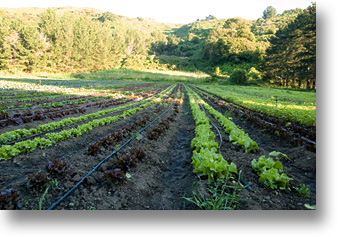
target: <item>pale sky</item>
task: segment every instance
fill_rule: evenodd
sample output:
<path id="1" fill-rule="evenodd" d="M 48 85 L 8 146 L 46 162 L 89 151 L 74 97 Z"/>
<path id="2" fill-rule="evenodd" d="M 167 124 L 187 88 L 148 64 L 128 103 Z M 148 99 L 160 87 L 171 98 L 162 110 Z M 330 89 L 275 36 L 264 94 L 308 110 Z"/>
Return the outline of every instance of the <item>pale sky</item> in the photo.
<path id="1" fill-rule="evenodd" d="M 160 22 L 171 23 L 188 23 L 204 18 L 209 15 L 213 15 L 218 18 L 224 18 L 241 17 L 250 20 L 255 20 L 262 16 L 262 12 L 269 6 L 273 6 L 277 10 L 277 14 L 281 14 L 283 11 L 298 8 L 307 8 L 315 0 L 205 0 L 153 0 L 11 0 L 0 0 L 0 7 L 9 7 L 13 8 L 22 7 L 40 7 L 44 8 L 51 7 L 74 6 L 79 7 L 90 7 L 111 12 L 115 14 L 131 17 L 145 17 L 152 18 Z"/>

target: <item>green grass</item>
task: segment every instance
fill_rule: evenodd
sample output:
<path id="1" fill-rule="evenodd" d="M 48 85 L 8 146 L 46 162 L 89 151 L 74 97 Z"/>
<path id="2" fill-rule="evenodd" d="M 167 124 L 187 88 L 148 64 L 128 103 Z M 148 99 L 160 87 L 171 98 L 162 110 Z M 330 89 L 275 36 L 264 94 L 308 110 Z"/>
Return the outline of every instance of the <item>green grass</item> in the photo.
<path id="1" fill-rule="evenodd" d="M 285 121 L 297 122 L 306 126 L 316 127 L 316 92 L 294 91 L 287 89 L 281 89 L 262 87 L 247 86 L 221 85 L 216 86 L 212 85 L 198 85 L 198 87 L 223 98 L 234 103 L 250 109 L 284 119 Z M 276 106 L 276 99 L 278 100 Z"/>
<path id="2" fill-rule="evenodd" d="M 203 83 L 207 81 L 208 75 L 203 73 L 191 73 L 176 71 L 155 71 L 151 70 L 147 71 L 128 69 L 113 69 L 111 70 L 107 70 L 95 72 L 87 73 L 78 73 L 69 75 L 73 78 L 86 79 L 90 79 L 113 80 L 124 80 L 137 81 L 160 82 L 170 82 L 175 83 L 179 82 L 184 83 Z"/>

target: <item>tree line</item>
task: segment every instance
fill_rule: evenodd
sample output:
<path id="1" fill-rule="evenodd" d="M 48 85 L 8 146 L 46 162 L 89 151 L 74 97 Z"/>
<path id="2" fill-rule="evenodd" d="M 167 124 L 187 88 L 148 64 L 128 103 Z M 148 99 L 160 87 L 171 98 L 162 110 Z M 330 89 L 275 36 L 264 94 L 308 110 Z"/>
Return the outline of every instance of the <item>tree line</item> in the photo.
<path id="1" fill-rule="evenodd" d="M 270 81 L 276 81 L 282 86 L 288 87 L 289 86 L 298 87 L 302 86 L 307 89 L 311 89 L 316 87 L 316 5 L 314 4 L 303 11 L 295 20 L 291 22 L 285 27 L 277 31 L 274 37 L 270 38 L 270 47 L 268 47 L 263 61 L 262 68 L 264 72 L 264 79 Z"/>
<path id="2" fill-rule="evenodd" d="M 70 11 L 66 11 L 61 14 L 56 11 L 48 8 L 45 12 L 33 17 L 24 18 L 23 16 L 9 15 L 0 11 L 0 70 L 13 72 L 17 71 L 30 72 L 37 72 L 42 71 L 54 73 L 110 69 L 116 67 L 120 67 L 130 55 L 140 55 L 144 56 L 148 55 L 149 45 L 155 40 L 159 40 L 158 35 L 163 34 L 157 29 L 149 29 L 149 31 L 123 25 L 122 17 L 106 12 L 97 17 L 92 16 L 85 14 L 76 14 Z M 115 21 L 119 22 L 118 24 L 112 23 Z"/>
<path id="3" fill-rule="evenodd" d="M 225 75 L 234 81 L 235 74 L 244 79 L 235 82 L 240 83 L 246 83 L 249 78 L 288 87 L 316 88 L 316 3 L 305 9 L 293 9 L 277 15 L 275 9 L 270 6 L 262 13 L 262 17 L 254 21 L 241 18 L 219 19 L 212 15 L 189 24 L 180 26 L 173 26 L 155 22 L 143 18 L 131 19 L 105 12 L 97 14 L 76 13 L 70 11 L 60 12 L 50 9 L 34 16 L 24 17 L 20 15 L 12 15 L 0 10 L 0 71 L 10 71 L 63 73 L 83 71 L 94 71 L 115 68 L 156 68 L 167 65 L 169 69 L 193 71 L 202 70 L 215 76 Z"/>

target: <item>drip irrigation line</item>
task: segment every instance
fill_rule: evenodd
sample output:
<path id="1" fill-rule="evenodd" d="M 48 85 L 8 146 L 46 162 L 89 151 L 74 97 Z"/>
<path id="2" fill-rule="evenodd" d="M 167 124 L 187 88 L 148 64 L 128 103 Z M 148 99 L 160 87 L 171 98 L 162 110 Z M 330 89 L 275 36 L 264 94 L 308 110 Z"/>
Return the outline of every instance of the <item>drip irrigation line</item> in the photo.
<path id="1" fill-rule="evenodd" d="M 222 141 L 222 137 L 220 132 L 218 128 L 217 129 L 217 125 L 216 127 L 212 121 L 210 122 L 213 127 L 217 130 L 220 140 L 219 148 L 218 150 L 219 154 L 221 154 L 220 147 L 221 149 Z"/>
<path id="2" fill-rule="evenodd" d="M 259 112 L 253 111 L 249 109 L 239 106 L 228 101 L 219 96 L 208 93 L 209 94 L 216 98 L 217 98 L 226 102 L 236 109 L 237 109 L 240 114 L 244 115 L 246 113 L 242 111 L 251 111 L 251 113 L 256 114 L 260 114 Z M 313 145 L 316 145 L 316 142 L 309 139 L 303 136 L 299 137 L 304 141 Z M 264 122 L 270 125 L 275 125 L 275 124 L 264 119 L 262 119 Z M 194 89 L 200 91 L 204 94 L 206 94 L 206 92 L 198 88 Z M 287 131 L 287 129 L 281 128 L 282 131 Z M 256 116 L 255 114 L 254 116 Z M 305 129 L 307 129 L 306 127 Z"/>
<path id="3" fill-rule="evenodd" d="M 70 157 L 71 157 L 77 153 L 79 152 L 78 151 L 71 153 L 71 154 L 59 156 L 60 157 L 55 157 L 58 159 L 62 159 L 60 160 L 65 159 L 66 159 Z M 128 125 L 129 124 L 131 123 L 129 122 L 122 127 L 124 127 Z M 95 143 L 98 139 L 95 139 L 97 140 L 94 140 Z"/>
<path id="4" fill-rule="evenodd" d="M 140 106 L 143 102 L 144 101 L 140 101 L 138 104 L 131 106 L 121 110 L 111 112 L 103 115 L 99 115 L 95 117 L 80 121 L 78 121 L 68 124 L 62 126 L 54 129 L 52 130 L 46 131 L 38 134 L 34 134 L 24 138 L 7 143 L 4 145 L 12 145 L 19 142 L 31 139 L 32 138 L 40 136 L 45 134 L 50 133 L 57 130 L 62 129 L 68 126 L 72 126 L 76 124 L 81 122 L 83 123 L 87 121 L 93 120 L 102 117 L 104 117 L 111 114 L 120 112 L 128 110 L 137 106 Z M 149 97 L 145 99 L 151 98 L 157 94 L 159 93 L 156 93 L 150 97 Z"/>
<path id="5" fill-rule="evenodd" d="M 8 109 L 7 109 L 2 110 L 8 112 L 12 111 L 23 110 L 31 109 L 35 109 L 56 108 L 51 105 L 41 106 L 40 105 L 36 106 L 32 105 L 33 106 L 20 108 Z M 59 103 L 64 101 L 68 101 L 68 98 L 65 99 L 67 100 L 63 100 L 59 102 L 58 101 L 56 102 L 50 102 L 50 104 L 55 103 Z M 60 107 L 64 107 L 66 104 L 66 106 L 71 105 L 76 105 L 74 104 L 72 104 L 64 103 L 63 106 L 57 106 Z M 86 104 L 84 103 L 78 103 L 80 104 L 76 104 L 77 105 Z"/>
<path id="6" fill-rule="evenodd" d="M 254 192 L 254 191 L 244 179 L 239 176 L 241 175 L 237 175 L 235 176 L 239 179 L 239 183 L 240 181 L 250 192 Z M 221 149 L 222 141 L 222 137 L 220 132 L 217 126 L 215 126 L 213 122 L 210 120 L 211 125 L 217 130 L 220 140 L 219 149 L 218 148 L 218 153 L 221 154 L 220 147 Z M 204 112 L 206 113 L 205 110 L 201 104 L 199 105 L 203 111 Z"/>
<path id="7" fill-rule="evenodd" d="M 39 106 L 31 105 L 33 106 L 20 108 L 8 109 L 3 109 L 3 111 L 7 112 L 19 110 L 35 109 L 39 109 L 42 108 L 42 109 L 46 108 L 50 108 L 53 107 L 48 105 L 46 106 L 41 106 L 37 105 Z M 86 96 L 86 99 L 90 97 L 92 96 Z M 157 94 L 156 92 L 155 94 L 151 95 L 153 96 Z M 66 99 L 68 100 L 68 96 Z M 67 100 L 63 100 L 61 101 L 65 101 Z M 55 103 L 59 103 L 58 101 Z M 55 102 L 50 102 L 53 103 Z"/>
<path id="8" fill-rule="evenodd" d="M 220 132 L 217 126 L 210 120 L 210 124 L 215 128 L 218 134 L 220 141 L 219 146 L 218 153 L 221 154 L 220 147 L 221 149 L 222 141 L 222 137 Z M 204 113 L 206 113 L 206 112 L 203 106 L 201 104 L 200 106 Z"/>
<path id="9" fill-rule="evenodd" d="M 12 145 L 19 142 L 31 139 L 32 138 L 47 134 L 47 133 L 51 133 L 57 130 L 62 129 L 66 127 L 70 126 L 70 127 L 78 123 L 82 122 L 82 123 L 99 118 L 99 117 L 103 117 L 107 115 L 109 115 L 115 113 L 121 112 L 127 110 L 128 110 L 135 107 L 136 106 L 132 106 L 121 110 L 111 112 L 107 114 L 101 115 L 95 117 L 80 121 L 78 121 L 68 124 L 62 126 L 54 129 L 52 130 L 46 131 L 38 134 L 34 134 L 30 136 L 26 137 L 25 137 L 22 139 L 13 141 L 6 144 L 7 145 Z"/>
<path id="10" fill-rule="evenodd" d="M 100 166 L 108 160 L 114 155 L 118 152 L 134 139 L 137 136 L 131 136 L 131 138 L 129 139 L 117 149 L 99 163 L 85 176 L 71 189 L 63 196 L 60 199 L 47 209 L 47 210 L 51 210 L 55 209 L 57 205 L 58 205 L 63 201 L 70 195 L 83 183 L 85 179 L 95 172 Z M 151 122 L 143 128 L 136 133 L 140 133 L 142 132 L 149 127 L 156 121 L 171 109 L 170 106 L 167 110 L 162 113 Z"/>
<path id="11" fill-rule="evenodd" d="M 316 145 L 316 142 L 313 141 L 306 138 L 302 136 L 301 139 L 303 139 L 305 141 L 314 145 Z"/>
<path id="12" fill-rule="evenodd" d="M 254 192 L 254 191 L 244 179 L 240 177 L 241 176 L 236 174 L 236 176 L 239 180 L 239 182 L 241 182 L 250 192 Z"/>

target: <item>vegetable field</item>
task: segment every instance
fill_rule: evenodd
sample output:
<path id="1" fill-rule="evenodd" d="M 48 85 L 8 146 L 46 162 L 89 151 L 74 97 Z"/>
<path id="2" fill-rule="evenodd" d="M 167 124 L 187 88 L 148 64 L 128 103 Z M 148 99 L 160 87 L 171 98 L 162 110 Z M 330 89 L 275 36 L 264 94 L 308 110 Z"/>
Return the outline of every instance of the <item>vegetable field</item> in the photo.
<path id="1" fill-rule="evenodd" d="M 151 83 L 121 82 L 110 80 L 28 80 L 0 79 L 0 209 L 43 210 L 100 210 L 104 209 L 139 210 L 169 210 L 174 209 L 191 210 L 196 209 L 245 210 L 314 209 L 316 204 L 316 112 L 315 94 L 309 97 L 306 92 L 294 91 L 287 92 L 275 89 L 242 87 Z"/>

